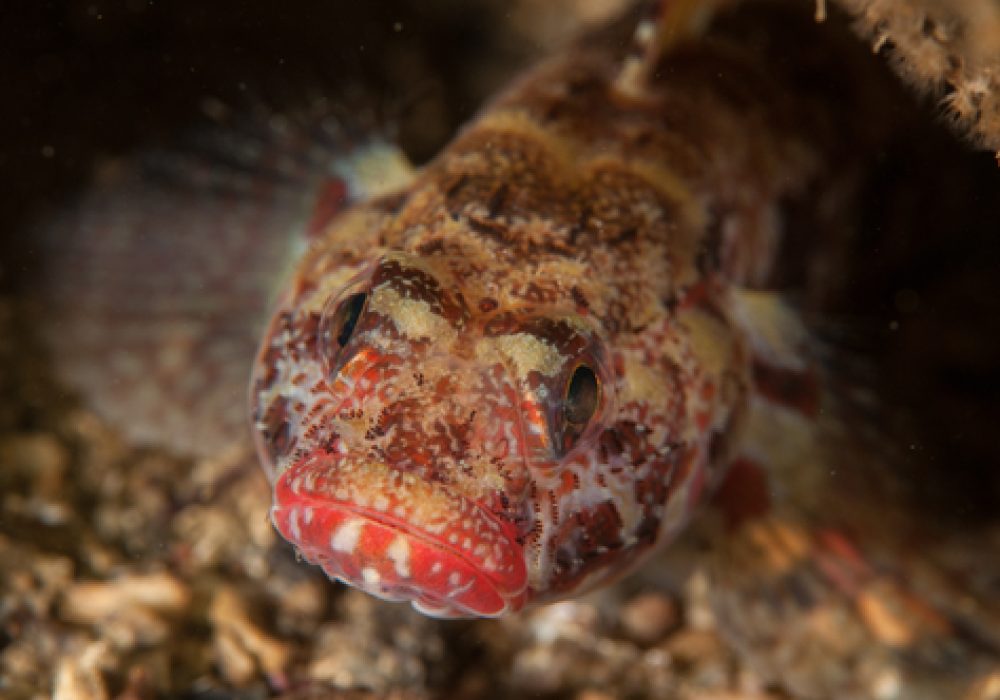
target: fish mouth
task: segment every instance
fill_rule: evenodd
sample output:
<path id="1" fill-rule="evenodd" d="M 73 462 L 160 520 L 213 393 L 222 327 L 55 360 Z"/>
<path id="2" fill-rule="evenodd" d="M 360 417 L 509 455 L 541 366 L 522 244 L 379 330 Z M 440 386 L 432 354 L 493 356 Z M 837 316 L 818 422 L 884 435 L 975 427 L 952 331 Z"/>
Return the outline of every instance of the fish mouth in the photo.
<path id="1" fill-rule="evenodd" d="M 495 617 L 521 608 L 526 600 L 527 574 L 522 545 L 518 542 L 514 525 L 455 491 L 377 462 L 357 462 L 335 451 L 317 450 L 286 469 L 275 482 L 271 519 L 277 529 L 309 561 L 322 567 L 327 575 L 386 600 L 408 600 L 422 613 L 438 617 Z"/>

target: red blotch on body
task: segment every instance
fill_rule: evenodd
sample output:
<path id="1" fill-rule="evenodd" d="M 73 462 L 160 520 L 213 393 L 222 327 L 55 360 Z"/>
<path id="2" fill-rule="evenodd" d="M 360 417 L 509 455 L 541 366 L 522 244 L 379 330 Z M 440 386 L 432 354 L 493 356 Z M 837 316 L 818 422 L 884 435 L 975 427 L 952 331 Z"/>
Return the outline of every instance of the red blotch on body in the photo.
<path id="1" fill-rule="evenodd" d="M 808 417 L 814 417 L 818 414 L 821 394 L 819 380 L 813 372 L 778 367 L 764 363 L 758 360 L 753 363 L 753 379 L 756 390 L 769 400 L 797 411 Z"/>
<path id="2" fill-rule="evenodd" d="M 763 516 L 771 510 L 771 500 L 767 474 L 759 465 L 747 458 L 738 458 L 732 464 L 724 480 L 714 496 L 713 503 L 722 510 L 728 527 L 733 531 L 748 521 Z"/>

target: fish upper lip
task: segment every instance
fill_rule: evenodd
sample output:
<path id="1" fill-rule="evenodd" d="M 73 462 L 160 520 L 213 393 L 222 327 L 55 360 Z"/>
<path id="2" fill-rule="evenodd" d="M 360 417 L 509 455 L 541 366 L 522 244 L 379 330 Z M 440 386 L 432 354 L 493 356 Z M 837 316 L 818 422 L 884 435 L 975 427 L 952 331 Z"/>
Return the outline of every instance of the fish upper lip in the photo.
<path id="1" fill-rule="evenodd" d="M 469 557 L 458 547 L 443 540 L 437 540 L 427 534 L 427 532 L 411 525 L 404 520 L 369 509 L 359 508 L 348 502 L 316 496 L 302 497 L 302 505 L 317 507 L 335 507 L 350 513 L 359 518 L 377 523 L 445 550 L 481 571 L 494 587 L 498 594 L 502 592 L 494 578 L 489 572 L 484 571 L 479 563 Z M 479 511 L 485 517 L 496 520 L 497 518 L 469 498 L 458 495 Z"/>
<path id="2" fill-rule="evenodd" d="M 274 502 L 272 518 L 283 508 L 336 509 L 410 537 L 430 547 L 434 547 L 463 562 L 487 583 L 501 599 L 510 600 L 526 591 L 528 578 L 521 544 L 517 539 L 515 523 L 505 520 L 471 498 L 439 483 L 434 483 L 410 474 L 394 474 L 392 468 L 377 461 L 365 460 L 364 465 L 343 465 L 344 455 L 336 450 L 319 449 L 296 460 L 280 473 L 274 483 Z M 414 523 L 412 519 L 392 512 L 391 496 L 401 493 L 416 500 L 428 494 L 448 502 L 444 517 L 438 517 L 434 523 Z M 388 505 L 379 508 L 378 494 L 359 504 L 355 499 L 342 497 L 350 494 L 352 482 L 363 482 L 368 476 L 366 470 L 404 482 L 395 486 L 395 494 L 381 494 Z M 484 526 L 479 530 L 458 532 L 454 529 L 468 524 Z M 470 539 L 487 551 L 486 556 L 476 555 L 478 548 L 469 547 Z M 428 505 L 419 501 L 411 510 L 410 516 Z M 345 494 L 338 494 L 339 485 Z"/>

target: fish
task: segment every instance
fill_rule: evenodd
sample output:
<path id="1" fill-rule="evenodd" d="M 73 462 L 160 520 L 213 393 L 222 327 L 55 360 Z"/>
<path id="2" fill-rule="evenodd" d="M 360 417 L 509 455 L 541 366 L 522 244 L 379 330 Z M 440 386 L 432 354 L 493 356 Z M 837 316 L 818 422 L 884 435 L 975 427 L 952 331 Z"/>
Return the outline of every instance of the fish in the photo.
<path id="1" fill-rule="evenodd" d="M 180 173 L 184 187 L 151 191 L 148 175 L 93 197 L 67 215 L 76 249 L 62 244 L 54 267 L 97 256 L 113 275 L 145 240 L 142 222 L 167 220 L 178 233 L 127 275 L 135 293 L 83 304 L 54 325 L 60 363 L 84 393 L 104 396 L 103 411 L 150 442 L 164 434 L 181 451 L 208 452 L 241 437 L 240 419 L 220 425 L 244 400 L 237 391 L 205 392 L 206 385 L 241 386 L 247 366 L 228 361 L 237 349 L 256 342 L 250 382 L 250 437 L 272 488 L 271 521 L 300 556 L 338 581 L 439 618 L 496 618 L 609 585 L 671 545 L 703 513 L 713 537 L 712 596 L 724 632 L 762 671 L 802 697 L 939 697 L 991 677 L 1000 667 L 1000 612 L 988 594 L 938 565 L 936 551 L 982 552 L 984 540 L 939 531 L 912 488 L 917 472 L 880 429 L 876 396 L 841 381 L 803 315 L 777 285 L 787 279 L 823 280 L 826 269 L 786 260 L 789 247 L 834 259 L 858 206 L 860 176 L 894 130 L 887 88 L 843 37 L 817 32 L 810 17 L 787 6 L 729 10 L 693 1 L 641 6 L 532 68 L 496 97 L 430 162 L 416 169 L 386 142 L 345 145 L 336 125 L 271 119 L 264 134 L 213 140 L 214 154 L 151 157 L 151 171 Z M 183 419 L 134 420 L 166 405 L 148 386 L 150 354 L 174 402 L 191 408 Z M 275 285 L 281 288 L 262 333 L 242 321 L 263 307 Z M 107 339 L 78 332 L 83 319 L 91 328 L 117 325 L 117 354 L 109 354 Z M 54 295 L 71 297 L 81 281 L 69 272 L 53 275 Z M 231 255 L 246 256 L 237 292 L 230 280 Z M 168 285 L 144 296 L 161 265 L 172 272 Z M 166 325 L 149 337 L 150 295 Z M 125 188 L 133 217 L 111 214 Z M 207 260 L 199 241 L 210 230 L 217 252 Z M 303 242 L 293 254 L 285 253 L 290 230 Z M 802 36 L 816 37 L 816 51 L 802 53 Z"/>

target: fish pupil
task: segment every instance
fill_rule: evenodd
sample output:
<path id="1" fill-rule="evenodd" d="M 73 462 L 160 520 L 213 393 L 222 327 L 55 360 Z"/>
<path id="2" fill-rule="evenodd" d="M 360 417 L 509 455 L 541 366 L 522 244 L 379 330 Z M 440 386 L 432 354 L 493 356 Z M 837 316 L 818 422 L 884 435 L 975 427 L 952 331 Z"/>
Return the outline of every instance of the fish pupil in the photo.
<path id="1" fill-rule="evenodd" d="M 356 293 L 344 300 L 336 311 L 334 327 L 336 331 L 335 339 L 339 347 L 343 348 L 350 339 L 367 300 L 367 293 Z"/>
<path id="2" fill-rule="evenodd" d="M 595 373 L 590 367 L 580 364 L 574 371 L 568 383 L 564 403 L 564 418 L 571 428 L 578 434 L 596 411 L 600 394 L 600 387 Z"/>

